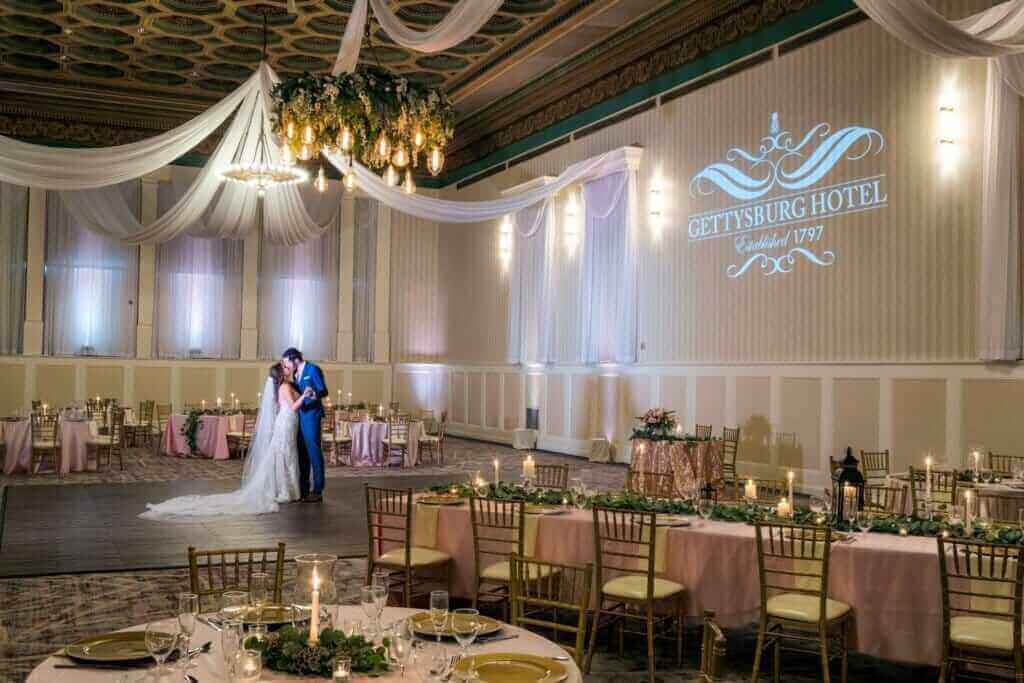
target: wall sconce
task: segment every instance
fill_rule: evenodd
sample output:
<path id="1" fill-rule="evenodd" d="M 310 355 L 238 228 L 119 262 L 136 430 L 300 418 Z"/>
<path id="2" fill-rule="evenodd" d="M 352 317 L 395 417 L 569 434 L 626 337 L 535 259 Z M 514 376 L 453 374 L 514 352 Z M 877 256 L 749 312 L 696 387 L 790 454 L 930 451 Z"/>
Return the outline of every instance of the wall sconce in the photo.
<path id="1" fill-rule="evenodd" d="M 578 226 L 579 216 L 579 208 L 575 194 L 570 194 L 565 207 L 565 222 L 563 231 L 566 249 L 570 254 L 574 252 L 579 240 L 579 230 Z"/>
<path id="2" fill-rule="evenodd" d="M 512 244 L 512 217 L 507 215 L 502 220 L 499 230 L 499 259 L 502 265 L 503 270 L 507 271 L 511 260 Z"/>
<path id="3" fill-rule="evenodd" d="M 948 172 L 954 169 L 958 160 L 961 130 L 960 125 L 958 94 L 953 88 L 947 88 L 939 98 L 938 131 L 939 160 L 944 172 Z"/>
<path id="4" fill-rule="evenodd" d="M 664 204 L 662 187 L 658 180 L 652 179 L 649 191 L 648 206 L 649 221 L 653 236 L 657 240 L 660 238 L 664 224 Z"/>

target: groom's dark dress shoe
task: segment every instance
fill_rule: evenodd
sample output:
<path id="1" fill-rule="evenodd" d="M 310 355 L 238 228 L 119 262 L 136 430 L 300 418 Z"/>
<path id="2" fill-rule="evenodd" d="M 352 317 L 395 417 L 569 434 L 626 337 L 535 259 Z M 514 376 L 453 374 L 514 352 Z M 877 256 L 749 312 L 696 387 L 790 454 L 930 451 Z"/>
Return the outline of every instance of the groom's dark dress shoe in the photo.
<path id="1" fill-rule="evenodd" d="M 321 503 L 323 499 L 321 494 L 312 493 L 302 498 L 302 502 L 309 503 Z"/>

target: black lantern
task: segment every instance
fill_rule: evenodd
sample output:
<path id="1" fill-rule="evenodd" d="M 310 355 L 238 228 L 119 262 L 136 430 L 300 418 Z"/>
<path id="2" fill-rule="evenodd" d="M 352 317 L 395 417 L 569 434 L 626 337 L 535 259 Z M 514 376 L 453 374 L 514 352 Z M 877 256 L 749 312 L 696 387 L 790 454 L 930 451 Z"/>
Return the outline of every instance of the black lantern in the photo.
<path id="1" fill-rule="evenodd" d="M 853 455 L 851 447 L 847 447 L 846 456 L 839 464 L 838 475 L 834 477 L 833 502 L 834 517 L 836 522 L 844 521 L 863 508 L 865 479 L 859 468 L 859 462 Z"/>

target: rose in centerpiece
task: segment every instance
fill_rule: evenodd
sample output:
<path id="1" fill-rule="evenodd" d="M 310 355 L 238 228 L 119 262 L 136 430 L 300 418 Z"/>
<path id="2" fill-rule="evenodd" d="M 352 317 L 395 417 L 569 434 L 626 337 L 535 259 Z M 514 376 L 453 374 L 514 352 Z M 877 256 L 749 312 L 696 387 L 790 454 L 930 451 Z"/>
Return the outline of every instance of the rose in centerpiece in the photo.
<path id="1" fill-rule="evenodd" d="M 643 439 L 653 441 L 673 441 L 678 440 L 679 436 L 676 432 L 677 422 L 675 418 L 675 411 L 671 411 L 660 408 L 653 408 L 636 418 L 640 423 L 640 427 L 634 428 L 631 439 Z"/>

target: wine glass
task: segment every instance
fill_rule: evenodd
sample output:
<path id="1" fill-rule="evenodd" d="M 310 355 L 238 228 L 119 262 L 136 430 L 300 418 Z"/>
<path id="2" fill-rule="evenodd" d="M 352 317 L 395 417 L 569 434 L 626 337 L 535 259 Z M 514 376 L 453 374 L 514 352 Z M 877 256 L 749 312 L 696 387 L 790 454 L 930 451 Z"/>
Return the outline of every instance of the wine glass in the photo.
<path id="1" fill-rule="evenodd" d="M 156 671 L 158 678 L 167 675 L 168 671 L 165 665 L 166 660 L 175 648 L 178 642 L 179 634 L 172 631 L 173 627 L 169 628 L 166 623 L 152 622 L 147 625 L 144 638 L 147 650 L 154 659 L 157 665 Z"/>
<path id="2" fill-rule="evenodd" d="M 360 589 L 360 605 L 367 618 L 372 619 L 374 618 L 376 611 L 375 603 L 372 586 L 365 586 Z"/>
<path id="3" fill-rule="evenodd" d="M 381 616 L 387 603 L 388 596 L 388 592 L 386 588 L 382 586 L 373 586 L 372 591 L 374 603 L 376 619 L 379 628 Z"/>
<path id="4" fill-rule="evenodd" d="M 374 570 L 371 583 L 372 586 L 382 586 L 387 587 L 388 583 L 387 579 L 389 574 L 388 570 L 382 568 L 378 568 Z"/>
<path id="5" fill-rule="evenodd" d="M 243 591 L 225 591 L 221 597 L 221 603 L 220 616 L 223 621 L 241 621 L 249 602 L 249 594 Z"/>
<path id="6" fill-rule="evenodd" d="M 239 621 L 228 621 L 223 624 L 221 634 L 221 649 L 225 664 L 229 681 L 233 676 L 233 670 L 236 654 L 241 650 L 243 635 L 243 624 Z"/>
<path id="7" fill-rule="evenodd" d="M 430 617 L 436 636 L 438 644 L 440 643 L 443 630 L 448 619 L 449 607 L 449 593 L 445 590 L 435 590 L 430 593 Z"/>
<path id="8" fill-rule="evenodd" d="M 861 534 L 865 534 L 870 530 L 872 521 L 871 514 L 868 512 L 861 510 L 855 513 L 854 518 L 854 526 Z"/>
<path id="9" fill-rule="evenodd" d="M 468 657 L 468 648 L 475 640 L 481 628 L 479 613 L 476 609 L 455 609 L 452 619 L 452 631 L 461 650 L 460 659 Z M 476 678 L 472 660 L 468 660 L 469 664 L 465 675 L 466 681 Z"/>
<path id="10" fill-rule="evenodd" d="M 699 515 L 705 523 L 711 518 L 713 511 L 713 503 L 710 499 L 704 498 L 699 498 L 697 506 L 697 511 Z"/>
<path id="11" fill-rule="evenodd" d="M 197 594 L 191 593 L 180 593 L 178 601 L 178 621 L 182 637 L 182 669 L 187 669 L 195 667 L 189 652 L 192 637 L 195 631 L 196 623 L 199 612 L 199 599 Z"/>
<path id="12" fill-rule="evenodd" d="M 262 615 L 264 607 L 269 603 L 270 597 L 270 578 L 269 574 L 261 572 L 253 572 L 250 577 L 250 604 L 255 608 L 257 625 L 262 623 Z"/>
<path id="13" fill-rule="evenodd" d="M 391 657 L 400 668 L 402 678 L 404 678 L 405 670 L 408 664 L 412 649 L 413 638 L 412 633 L 406 620 L 400 620 L 393 625 L 389 642 L 389 650 Z"/>
<path id="14" fill-rule="evenodd" d="M 576 508 L 581 511 L 585 510 L 588 498 L 588 491 L 585 485 L 581 483 L 578 490 L 575 491 L 573 499 Z"/>

